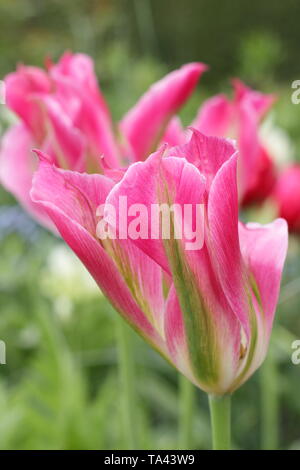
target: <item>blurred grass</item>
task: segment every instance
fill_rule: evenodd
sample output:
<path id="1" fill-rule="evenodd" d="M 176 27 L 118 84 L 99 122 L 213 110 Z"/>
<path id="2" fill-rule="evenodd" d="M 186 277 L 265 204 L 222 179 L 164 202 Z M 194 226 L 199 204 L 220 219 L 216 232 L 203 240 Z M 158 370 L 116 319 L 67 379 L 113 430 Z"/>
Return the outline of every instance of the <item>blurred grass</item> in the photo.
<path id="1" fill-rule="evenodd" d="M 117 353 L 115 341 L 114 312 L 98 291 L 84 284 L 74 264 L 74 273 L 64 269 L 70 262 L 61 242 L 29 220 L 10 195 L 0 188 L 0 337 L 7 344 L 7 364 L 0 367 L 0 449 L 107 449 L 122 448 L 123 444 L 120 429 L 120 385 L 117 373 Z M 83 1 L 75 0 L 44 2 L 29 0 L 15 1 L 2 0 L 0 4 L 0 76 L 13 70 L 17 61 L 41 65 L 46 54 L 56 59 L 66 48 L 88 52 L 95 58 L 100 82 L 116 121 L 152 83 L 182 61 L 203 60 L 213 65 L 213 70 L 205 75 L 198 90 L 181 113 L 185 125 L 190 122 L 202 101 L 213 92 L 230 92 L 229 78 L 238 75 L 247 82 L 267 92 L 278 93 L 278 99 L 273 115 L 275 123 L 283 128 L 293 143 L 296 158 L 300 157 L 299 108 L 290 102 L 290 80 L 296 79 L 292 65 L 279 73 L 284 63 L 292 64 L 293 48 L 287 49 L 287 44 L 293 44 L 294 22 L 298 21 L 293 9 L 289 13 L 290 34 L 283 40 L 287 25 L 279 29 L 280 8 L 267 1 L 253 2 L 253 7 L 260 3 L 259 12 L 269 3 L 268 29 L 264 30 L 253 25 L 253 17 L 248 15 L 249 24 L 246 29 L 242 6 L 231 10 L 231 25 L 220 15 L 217 26 L 211 9 L 222 9 L 219 2 L 191 2 L 185 14 L 179 2 L 158 2 L 151 2 L 151 18 L 148 9 L 136 11 L 136 1 Z M 177 441 L 178 399 L 178 375 L 132 332 L 132 339 L 137 364 L 141 438 L 143 448 L 175 448 Z M 283 287 L 281 304 L 278 310 L 276 330 L 272 338 L 279 365 L 279 392 L 281 396 L 280 427 L 280 442 L 283 447 L 300 448 L 300 430 L 299 369 L 290 362 L 292 337 L 300 337 L 299 289 Z M 233 402 L 233 426 L 234 446 L 242 448 L 258 448 L 260 444 L 260 400 L 258 379 L 256 375 L 236 393 Z M 193 420 L 193 441 L 190 448 L 210 448 L 210 433 L 207 401 L 204 394 L 197 390 L 197 404 Z M 300 281 L 299 240 L 292 244 L 283 284 L 287 286 L 296 279 Z M 1 114 L 2 129 L 7 125 L 7 117 Z M 278 31 L 271 27 L 272 15 Z M 143 23 L 148 25 L 147 33 L 143 33 Z M 58 255 L 64 264 L 56 263 Z M 286 13 L 291 1 L 283 8 Z M 217 40 L 222 36 L 222 44 Z"/>
<path id="2" fill-rule="evenodd" d="M 63 244 L 41 231 L 37 243 L 29 244 L 16 235 L 8 237 L 1 244 L 0 300 L 1 312 L 0 322 L 1 338 L 7 343 L 7 364 L 0 369 L 0 422 L 1 432 L 0 449 L 20 448 L 25 449 L 59 448 L 74 449 L 123 448 L 119 430 L 120 398 L 121 392 L 116 367 L 117 354 L 115 342 L 114 312 L 103 297 L 96 291 L 80 299 L 72 294 L 67 297 L 71 305 L 71 311 L 67 317 L 62 315 L 56 303 L 61 293 L 41 289 L 41 272 L 55 278 L 55 273 L 46 270 L 47 253 Z M 176 392 L 177 375 L 163 360 L 132 333 L 132 339 L 136 353 L 139 376 L 139 399 L 137 405 L 141 408 L 142 448 L 171 447 L 176 443 L 177 397 Z M 47 286 L 53 280 L 47 278 Z M 154 431 L 159 426 L 159 433 Z"/>

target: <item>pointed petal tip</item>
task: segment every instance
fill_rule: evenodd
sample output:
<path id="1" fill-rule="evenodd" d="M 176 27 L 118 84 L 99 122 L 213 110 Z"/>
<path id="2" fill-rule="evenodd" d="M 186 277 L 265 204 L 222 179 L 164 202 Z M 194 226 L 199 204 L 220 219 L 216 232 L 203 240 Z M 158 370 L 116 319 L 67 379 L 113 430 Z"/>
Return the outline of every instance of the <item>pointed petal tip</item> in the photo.
<path id="1" fill-rule="evenodd" d="M 206 64 L 202 62 L 193 62 L 186 64 L 186 66 L 190 66 L 196 68 L 194 69 L 201 71 L 199 72 L 204 72 L 209 70 L 210 69 L 209 65 Z"/>
<path id="2" fill-rule="evenodd" d="M 200 62 L 191 62 L 186 64 L 181 67 L 181 70 L 184 70 L 190 73 L 191 75 L 195 75 L 195 78 L 199 79 L 203 73 L 209 70 L 209 66 L 207 64 Z"/>
<path id="3" fill-rule="evenodd" d="M 266 94 L 252 88 L 245 84 L 246 83 L 237 77 L 233 77 L 230 81 L 232 85 L 235 94 L 235 98 L 238 100 L 244 97 L 247 93 L 257 94 L 260 98 L 261 103 L 263 103 L 263 109 L 265 113 L 277 100 L 279 96 L 275 93 L 270 93 Z"/>
<path id="4" fill-rule="evenodd" d="M 40 162 L 43 162 L 51 164 L 52 162 L 51 157 L 47 155 L 47 154 L 40 150 L 35 148 L 33 148 L 32 151 L 38 158 Z"/>
<path id="5" fill-rule="evenodd" d="M 120 128 L 123 136 L 129 143 L 133 150 L 134 156 L 133 161 L 144 160 L 153 148 L 157 148 L 157 142 L 160 142 L 171 119 L 186 102 L 196 87 L 199 80 L 203 72 L 207 69 L 206 65 L 200 62 L 192 62 L 184 65 L 178 69 L 172 71 L 156 82 L 148 89 L 135 105 L 134 107 L 129 110 L 120 122 Z"/>
<path id="6" fill-rule="evenodd" d="M 147 160 L 161 160 L 166 154 L 167 156 L 167 151 L 170 147 L 170 146 L 167 142 L 163 142 L 158 148 L 156 151 L 151 153 L 146 159 Z"/>
<path id="7" fill-rule="evenodd" d="M 53 62 L 51 54 L 46 54 L 44 58 L 44 65 L 46 70 L 49 71 L 52 67 L 53 69 L 54 63 L 55 62 Z"/>
<path id="8" fill-rule="evenodd" d="M 244 91 L 248 90 L 248 88 L 247 86 L 240 78 L 236 77 L 232 77 L 230 80 L 232 86 L 235 90 L 236 91 Z"/>
<path id="9" fill-rule="evenodd" d="M 238 153 L 238 147 L 236 139 L 231 138 L 227 137 L 211 136 L 204 133 L 200 131 L 191 125 L 192 126 L 187 126 L 187 130 L 191 131 L 192 135 L 191 134 L 190 141 L 194 138 L 199 138 L 202 140 L 223 142 L 223 143 L 232 147 L 232 155 Z"/>

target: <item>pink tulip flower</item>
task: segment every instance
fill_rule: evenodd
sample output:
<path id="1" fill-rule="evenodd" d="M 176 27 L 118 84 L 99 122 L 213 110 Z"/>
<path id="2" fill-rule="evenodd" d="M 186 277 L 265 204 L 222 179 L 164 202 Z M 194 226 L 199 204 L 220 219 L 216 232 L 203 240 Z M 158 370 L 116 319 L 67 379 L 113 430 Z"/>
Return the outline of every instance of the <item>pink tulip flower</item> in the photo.
<path id="1" fill-rule="evenodd" d="M 51 228 L 52 224 L 46 214 L 32 202 L 29 196 L 33 173 L 37 165 L 36 157 L 32 154 L 31 149 L 37 147 L 46 152 L 53 163 L 59 168 L 91 173 L 101 173 L 127 166 L 129 157 L 134 161 L 156 147 L 170 120 L 192 93 L 202 73 L 207 69 L 203 63 L 190 63 L 171 73 L 154 85 L 134 108 L 129 112 L 120 125 L 128 134 L 128 141 L 125 146 L 119 142 L 116 136 L 108 107 L 98 86 L 94 71 L 92 60 L 86 55 L 65 53 L 56 65 L 48 62 L 46 71 L 36 67 L 19 66 L 17 71 L 8 75 L 5 80 L 7 106 L 19 116 L 20 122 L 8 130 L 2 140 L 0 151 L 0 181 L 39 222 Z"/>
<path id="2" fill-rule="evenodd" d="M 40 163 L 33 180 L 32 199 L 51 219 L 64 239 L 85 265 L 100 287 L 119 313 L 156 349 L 192 382 L 207 392 L 218 395 L 231 393 L 247 380 L 260 365 L 266 354 L 279 292 L 281 275 L 286 254 L 288 237 L 286 221 L 279 219 L 265 226 L 254 224 L 242 225 L 238 220 L 237 154 L 232 142 L 224 139 L 206 136 L 194 130 L 188 143 L 174 147 L 164 146 L 145 160 L 131 164 L 118 178 L 118 182 L 106 175 L 81 173 L 57 168 L 49 158 L 40 152 Z M 121 196 L 126 198 L 129 207 L 138 204 L 148 209 L 140 222 L 150 222 L 150 207 L 154 204 L 176 204 L 181 208 L 188 204 L 201 204 L 204 209 L 203 229 L 204 241 L 199 249 L 185 250 L 185 240 L 175 238 L 176 214 L 172 220 L 171 237 L 162 237 L 162 218 L 158 238 L 142 237 L 122 239 L 120 235 L 125 219 L 124 212 L 117 213 Z M 99 239 L 97 229 L 103 219 L 116 234 L 116 238 Z M 118 217 L 113 222 L 104 210 L 102 220 L 97 209 L 103 204 L 107 208 L 115 208 Z M 137 148 L 143 152 L 141 141 Z M 129 218 L 126 223 L 131 224 L 133 219 Z M 193 212 L 191 224 L 195 222 Z"/>
<path id="3" fill-rule="evenodd" d="M 278 210 L 278 214 L 287 221 L 290 231 L 296 233 L 300 234 L 300 164 L 294 164 L 286 169 L 279 175 L 273 194 L 273 199 Z"/>

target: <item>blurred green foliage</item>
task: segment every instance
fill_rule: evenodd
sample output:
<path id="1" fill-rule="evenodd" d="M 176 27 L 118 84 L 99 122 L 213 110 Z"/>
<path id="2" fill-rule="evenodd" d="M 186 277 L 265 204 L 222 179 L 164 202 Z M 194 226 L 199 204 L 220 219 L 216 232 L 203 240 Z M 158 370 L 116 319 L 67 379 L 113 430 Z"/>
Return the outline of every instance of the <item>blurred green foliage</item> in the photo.
<path id="1" fill-rule="evenodd" d="M 87 52 L 93 56 L 102 87 L 115 119 L 119 118 L 153 82 L 172 68 L 190 60 L 201 60 L 211 65 L 211 71 L 205 75 L 198 90 L 182 112 L 184 123 L 190 122 L 203 99 L 212 93 L 230 90 L 229 78 L 238 75 L 251 85 L 279 95 L 273 116 L 276 124 L 282 126 L 293 142 L 296 156 L 300 157 L 299 108 L 290 102 L 291 81 L 298 78 L 298 22 L 299 2 L 288 0 L 281 2 L 263 0 L 218 2 L 214 0 L 191 0 L 184 2 L 165 0 L 68 0 L 62 1 L 16 0 L 0 0 L 0 77 L 13 70 L 17 62 L 41 65 L 46 55 L 57 59 L 65 49 Z M 120 428 L 120 383 L 117 373 L 117 354 L 115 338 L 115 313 L 101 294 L 88 287 L 82 288 L 80 279 L 69 273 L 58 262 L 56 271 L 54 253 L 62 249 L 63 243 L 17 213 L 11 226 L 7 228 L 7 208 L 15 205 L 13 198 L 0 189 L 0 261 L 0 337 L 7 344 L 7 364 L 0 367 L 0 449 L 77 449 L 122 448 L 124 444 Z M 178 377 L 175 371 L 131 332 L 138 374 L 139 410 L 141 445 L 145 448 L 174 448 L 177 444 L 178 395 Z M 280 428 L 280 442 L 283 447 L 300 449 L 300 404 L 298 388 L 300 369 L 290 363 L 291 341 L 300 334 L 300 320 L 298 308 L 300 296 L 299 242 L 295 241 L 292 248 L 285 275 L 282 299 L 277 318 L 278 327 L 273 334 L 273 348 L 279 364 L 278 391 L 281 397 Z M 260 411 L 259 374 L 255 376 L 236 393 L 233 404 L 233 432 L 235 447 L 260 448 Z M 208 409 L 205 395 L 197 390 L 197 405 L 194 415 L 192 448 L 210 448 L 210 435 Z"/>

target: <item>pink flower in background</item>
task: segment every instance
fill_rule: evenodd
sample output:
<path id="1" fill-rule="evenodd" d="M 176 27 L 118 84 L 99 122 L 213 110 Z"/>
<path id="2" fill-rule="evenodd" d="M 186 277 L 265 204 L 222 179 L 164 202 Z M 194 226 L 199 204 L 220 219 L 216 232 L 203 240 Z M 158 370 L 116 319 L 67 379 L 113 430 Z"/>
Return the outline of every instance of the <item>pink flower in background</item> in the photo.
<path id="1" fill-rule="evenodd" d="M 234 98 L 230 100 L 222 94 L 213 97 L 204 102 L 191 126 L 207 135 L 232 138 L 237 140 L 239 152 L 238 175 L 239 198 L 243 206 L 261 202 L 270 194 L 276 179 L 276 173 L 274 161 L 262 144 L 259 134 L 260 122 L 274 101 L 274 95 L 266 95 L 251 89 L 238 80 L 233 80 Z M 164 138 L 173 145 L 182 143 L 185 139 L 180 121 L 177 117 L 170 123 Z"/>
<path id="2" fill-rule="evenodd" d="M 65 53 L 56 65 L 48 62 L 48 70 L 43 70 L 37 67 L 19 66 L 16 72 L 10 74 L 5 78 L 7 106 L 20 117 L 20 122 L 8 130 L 2 140 L 0 154 L 0 180 L 7 190 L 13 193 L 22 205 L 43 224 L 52 227 L 46 214 L 31 201 L 29 194 L 33 173 L 37 165 L 36 158 L 31 152 L 32 148 L 37 147 L 46 152 L 51 161 L 58 167 L 88 173 L 104 173 L 109 170 L 127 166 L 129 157 L 134 161 L 137 155 L 143 155 L 156 147 L 169 121 L 190 96 L 206 66 L 200 63 L 189 64 L 171 73 L 152 87 L 127 116 L 123 122 L 129 134 L 126 145 L 120 143 L 116 137 L 109 110 L 97 83 L 92 60 L 87 55 Z M 137 135 L 143 135 L 143 145 Z M 129 129 L 134 126 L 134 132 Z"/>
<path id="3" fill-rule="evenodd" d="M 282 217 L 287 220 L 290 231 L 300 234 L 300 164 L 294 164 L 283 171 L 279 176 L 272 196 L 279 214 Z"/>
<path id="4" fill-rule="evenodd" d="M 164 146 L 145 160 L 133 163 L 118 176 L 118 183 L 106 175 L 81 173 L 57 168 L 42 152 L 39 167 L 34 177 L 31 195 L 35 204 L 44 211 L 56 226 L 61 235 L 85 265 L 119 313 L 155 348 L 194 383 L 209 393 L 222 394 L 234 391 L 259 367 L 266 354 L 279 292 L 280 280 L 287 249 L 287 224 L 282 218 L 266 226 L 256 224 L 242 225 L 238 220 L 237 153 L 231 142 L 220 138 L 207 137 L 194 130 L 189 141 L 176 147 Z M 192 251 L 185 251 L 183 241 L 172 236 L 167 239 L 158 238 L 114 239 L 98 240 L 97 235 L 97 208 L 103 204 L 117 209 L 119 197 L 126 197 L 128 205 L 139 204 L 147 208 L 156 203 L 176 204 L 182 207 L 187 204 L 202 204 L 204 208 L 204 246 Z M 125 219 L 122 212 L 112 227 L 118 234 Z M 140 141 L 137 147 L 139 152 L 144 153 Z M 176 217 L 174 216 L 173 229 L 174 234 Z"/>
<path id="5" fill-rule="evenodd" d="M 30 150 L 36 146 L 46 153 L 57 167 L 81 172 L 106 174 L 118 181 L 129 163 L 143 160 L 163 142 L 173 145 L 186 143 L 191 132 L 182 127 L 179 117 L 175 115 L 194 90 L 201 75 L 207 68 L 202 62 L 188 64 L 169 74 L 150 88 L 132 109 L 128 111 L 117 126 L 112 123 L 110 112 L 96 80 L 92 59 L 83 54 L 65 53 L 56 65 L 48 61 L 46 70 L 28 66 L 19 66 L 16 72 L 9 74 L 5 80 L 8 107 L 19 116 L 20 122 L 8 130 L 2 139 L 0 153 L 0 180 L 7 190 L 11 192 L 28 211 L 43 224 L 53 229 L 53 225 L 45 213 L 32 202 L 29 196 L 33 172 L 37 163 Z M 192 126 L 207 135 L 230 137 L 237 139 L 239 151 L 238 176 L 239 200 L 242 205 L 260 203 L 271 193 L 276 177 L 275 165 L 259 136 L 260 121 L 274 101 L 274 97 L 252 90 L 236 79 L 234 83 L 235 96 L 232 101 L 222 94 L 209 99 L 201 106 Z"/>

